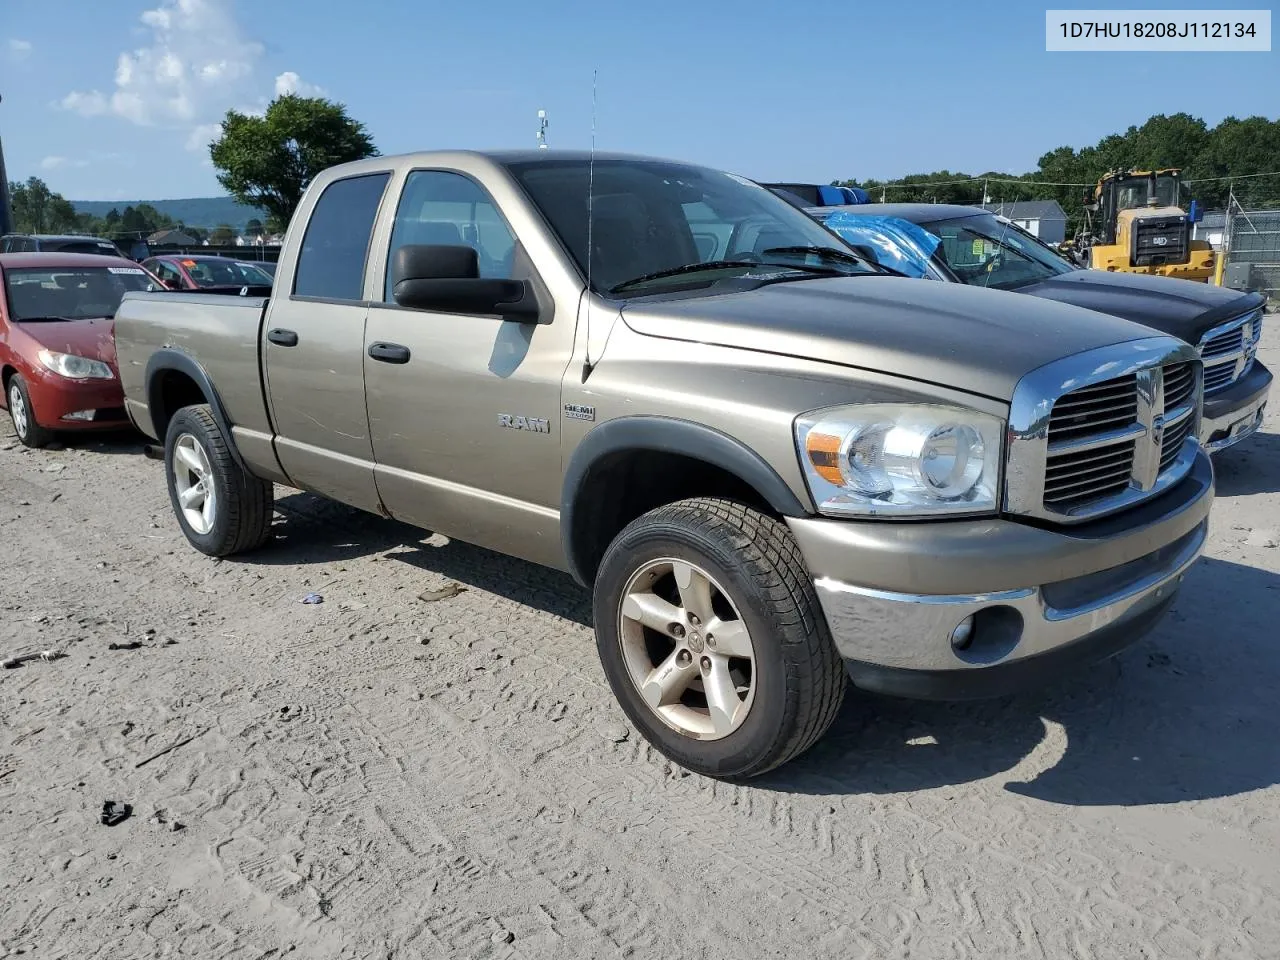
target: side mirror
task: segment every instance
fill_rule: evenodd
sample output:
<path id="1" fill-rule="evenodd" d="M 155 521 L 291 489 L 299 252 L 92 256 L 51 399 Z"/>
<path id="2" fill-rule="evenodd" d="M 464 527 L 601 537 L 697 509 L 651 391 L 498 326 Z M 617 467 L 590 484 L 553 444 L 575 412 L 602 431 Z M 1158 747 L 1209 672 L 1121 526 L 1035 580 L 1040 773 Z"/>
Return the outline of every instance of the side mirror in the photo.
<path id="1" fill-rule="evenodd" d="M 395 302 L 403 307 L 448 313 L 493 316 L 525 322 L 537 322 L 541 311 L 529 281 L 480 278 L 477 251 L 466 245 L 404 245 L 395 252 L 391 267 L 392 289 Z"/>
<path id="2" fill-rule="evenodd" d="M 1203 215 L 1203 211 L 1198 200 L 1192 200 L 1189 205 L 1188 216 L 1188 221 L 1193 224 L 1201 222 Z"/>

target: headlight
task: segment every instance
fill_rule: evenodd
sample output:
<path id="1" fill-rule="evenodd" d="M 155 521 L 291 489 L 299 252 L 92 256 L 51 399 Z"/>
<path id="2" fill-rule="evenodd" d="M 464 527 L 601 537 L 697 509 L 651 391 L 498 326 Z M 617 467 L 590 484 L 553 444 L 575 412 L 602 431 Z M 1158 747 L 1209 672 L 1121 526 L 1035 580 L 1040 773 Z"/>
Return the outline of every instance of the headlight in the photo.
<path id="1" fill-rule="evenodd" d="M 47 350 L 39 350 L 38 355 L 39 360 L 46 368 L 63 377 L 79 380 L 90 379 L 113 379 L 113 374 L 108 365 L 100 361 L 75 355 L 59 353 Z"/>
<path id="2" fill-rule="evenodd" d="M 909 516 L 990 513 L 997 509 L 1004 422 L 992 416 L 960 408 L 939 405 L 865 404 L 819 410 L 798 418 L 795 428 L 800 457 L 811 492 L 822 514 L 838 516 Z"/>

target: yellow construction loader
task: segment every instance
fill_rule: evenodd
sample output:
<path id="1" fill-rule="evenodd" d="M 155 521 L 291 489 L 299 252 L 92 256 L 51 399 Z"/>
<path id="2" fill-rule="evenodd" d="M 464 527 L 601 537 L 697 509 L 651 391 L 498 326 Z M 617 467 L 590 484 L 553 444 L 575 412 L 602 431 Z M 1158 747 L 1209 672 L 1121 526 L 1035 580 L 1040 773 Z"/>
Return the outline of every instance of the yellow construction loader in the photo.
<path id="1" fill-rule="evenodd" d="M 1179 206 L 1180 170 L 1175 167 L 1150 171 L 1118 170 L 1103 176 L 1085 199 L 1086 225 L 1071 246 L 1075 248 L 1072 252 L 1094 269 L 1151 274 L 1209 283 L 1214 274 L 1215 256 L 1209 242 L 1192 239 L 1192 224 L 1202 219 L 1198 201 L 1191 201 L 1189 210 L 1185 211 Z"/>

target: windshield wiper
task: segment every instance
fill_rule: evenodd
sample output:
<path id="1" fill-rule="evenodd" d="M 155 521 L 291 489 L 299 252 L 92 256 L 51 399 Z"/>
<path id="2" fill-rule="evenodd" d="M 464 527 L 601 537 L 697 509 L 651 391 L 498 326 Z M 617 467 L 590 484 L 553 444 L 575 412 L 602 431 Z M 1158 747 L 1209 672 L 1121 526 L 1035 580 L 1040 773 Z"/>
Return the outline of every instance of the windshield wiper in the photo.
<path id="1" fill-rule="evenodd" d="M 15 318 L 17 322 L 74 322 L 75 318 L 60 316 L 51 316 L 43 316 L 21 317 Z"/>
<path id="2" fill-rule="evenodd" d="M 722 260 L 718 261 L 707 261 L 692 263 L 643 275 L 623 281 L 609 288 L 610 293 L 618 292 L 635 285 L 653 280 L 711 270 L 726 268 L 757 268 L 771 266 L 792 270 L 803 271 L 806 267 L 787 264 L 768 264 L 752 260 Z"/>
<path id="3" fill-rule="evenodd" d="M 834 247 L 808 246 L 804 244 L 769 248 L 762 252 L 766 255 L 796 255 L 815 256 L 828 263 L 845 263 L 872 267 L 883 272 L 902 276 L 900 272 L 877 262 Z"/>

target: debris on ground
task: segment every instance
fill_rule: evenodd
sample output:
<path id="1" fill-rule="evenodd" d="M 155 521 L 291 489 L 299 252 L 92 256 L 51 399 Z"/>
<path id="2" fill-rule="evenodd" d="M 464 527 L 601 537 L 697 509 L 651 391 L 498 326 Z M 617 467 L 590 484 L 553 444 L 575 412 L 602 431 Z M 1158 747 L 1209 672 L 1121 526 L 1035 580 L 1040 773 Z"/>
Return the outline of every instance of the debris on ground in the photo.
<path id="1" fill-rule="evenodd" d="M 304 604 L 309 604 L 311 605 L 324 603 L 324 599 L 322 595 L 315 593 L 310 593 L 303 598 L 300 602 Z"/>
<path id="2" fill-rule="evenodd" d="M 8 658 L 0 662 L 4 669 L 14 669 L 19 667 L 27 661 L 41 660 L 45 662 L 50 662 L 67 656 L 62 650 L 50 649 L 38 653 L 26 654 Z"/>
<path id="3" fill-rule="evenodd" d="M 141 641 L 136 640 L 132 641 L 112 642 L 108 644 L 108 650 L 133 650 L 141 648 L 143 645 Z"/>
<path id="4" fill-rule="evenodd" d="M 614 724 L 605 727 L 601 732 L 603 737 L 610 742 L 619 743 L 626 741 L 629 737 L 629 732 L 628 728 L 621 724 Z"/>
<path id="5" fill-rule="evenodd" d="M 513 942 L 515 938 L 514 933 L 508 930 L 500 930 L 491 935 L 492 942 L 496 944 L 509 944 Z"/>
<path id="6" fill-rule="evenodd" d="M 135 764 L 135 769 L 139 768 L 161 757 L 198 738 L 208 731 L 207 728 L 183 739 Z"/>
<path id="7" fill-rule="evenodd" d="M 1246 545 L 1265 548 L 1276 548 L 1280 540 L 1277 539 L 1277 534 L 1275 530 L 1265 529 L 1254 529 L 1249 534 L 1245 541 Z"/>
<path id="8" fill-rule="evenodd" d="M 100 820 L 103 825 L 114 826 L 126 820 L 132 814 L 132 807 L 127 803 L 112 800 L 104 801 Z"/>
<path id="9" fill-rule="evenodd" d="M 465 591 L 467 588 L 455 582 L 451 582 L 440 588 L 426 591 L 419 594 L 419 599 L 425 602 L 434 602 L 454 597 Z"/>

